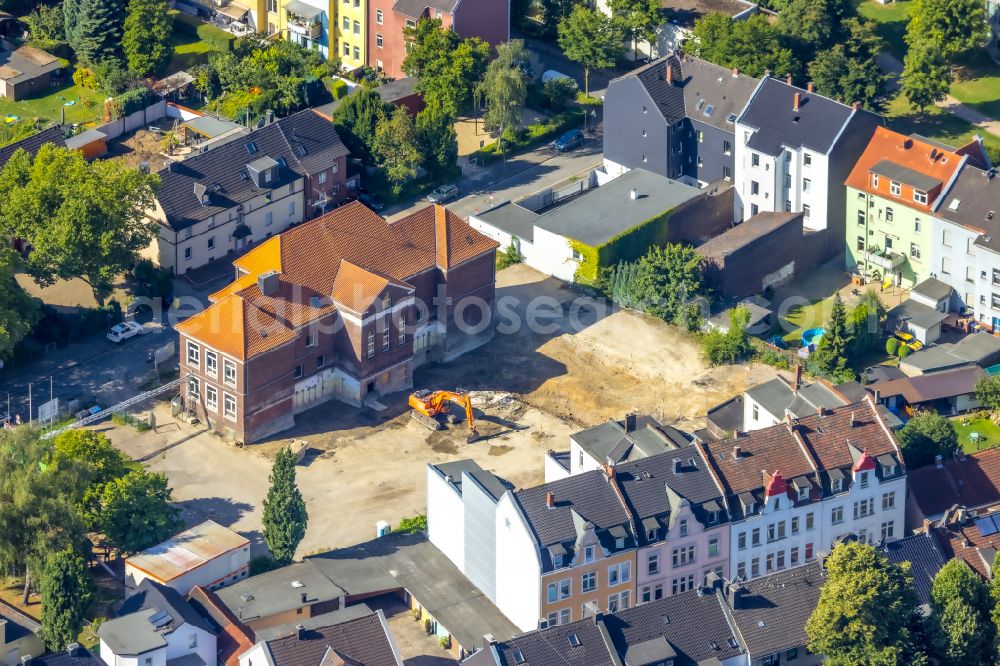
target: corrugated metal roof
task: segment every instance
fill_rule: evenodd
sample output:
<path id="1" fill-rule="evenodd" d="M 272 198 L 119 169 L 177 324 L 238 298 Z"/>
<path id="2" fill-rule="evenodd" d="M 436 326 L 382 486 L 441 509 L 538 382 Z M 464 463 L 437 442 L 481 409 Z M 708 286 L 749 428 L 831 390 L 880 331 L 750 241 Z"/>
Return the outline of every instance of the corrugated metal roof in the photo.
<path id="1" fill-rule="evenodd" d="M 233 531 L 213 521 L 208 520 L 157 545 L 127 559 L 125 564 L 135 568 L 164 583 L 195 569 L 209 561 L 236 549 L 249 545 L 249 540 Z"/>

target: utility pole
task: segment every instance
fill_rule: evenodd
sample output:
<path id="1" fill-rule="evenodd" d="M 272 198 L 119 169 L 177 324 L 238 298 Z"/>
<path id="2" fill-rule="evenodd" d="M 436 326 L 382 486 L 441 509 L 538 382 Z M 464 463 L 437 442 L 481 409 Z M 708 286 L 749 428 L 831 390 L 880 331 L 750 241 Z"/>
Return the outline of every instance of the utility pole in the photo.
<path id="1" fill-rule="evenodd" d="M 32 410 L 32 385 L 29 381 L 29 408 L 28 421 L 29 425 L 32 420 L 33 411 Z"/>
<path id="2" fill-rule="evenodd" d="M 54 376 L 50 375 L 50 409 L 52 409 L 52 404 L 54 399 L 53 396 L 53 377 Z M 52 412 L 50 418 L 50 425 L 54 424 L 55 414 L 56 413 Z"/>

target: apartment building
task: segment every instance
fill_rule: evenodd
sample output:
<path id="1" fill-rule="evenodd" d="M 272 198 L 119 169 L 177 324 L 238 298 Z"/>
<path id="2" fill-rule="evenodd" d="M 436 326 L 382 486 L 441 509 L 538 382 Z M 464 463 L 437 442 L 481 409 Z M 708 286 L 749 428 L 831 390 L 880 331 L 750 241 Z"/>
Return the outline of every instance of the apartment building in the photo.
<path id="1" fill-rule="evenodd" d="M 600 469 L 626 462 L 635 461 L 689 445 L 691 436 L 671 426 L 662 424 L 652 416 L 630 413 L 620 420 L 611 419 L 599 425 L 574 433 L 570 437 L 570 449 L 568 453 L 568 469 L 563 470 L 562 476 Z M 550 466 L 549 455 L 546 460 L 547 470 Z M 547 474 L 546 481 L 551 480 Z"/>
<path id="2" fill-rule="evenodd" d="M 329 60 L 339 58 L 344 69 L 350 71 L 363 67 L 366 61 L 367 0 L 252 0 L 253 7 L 246 8 L 233 0 L 222 0 L 226 4 L 214 11 L 240 23 L 247 32 L 254 31 L 270 35 L 278 35 L 305 48 L 316 50 Z"/>
<path id="3" fill-rule="evenodd" d="M 735 122 L 735 219 L 746 221 L 760 212 L 802 211 L 804 229 L 827 231 L 827 251 L 831 255 L 842 250 L 844 233 L 845 181 L 881 120 L 878 116 L 861 109 L 860 104 L 846 105 L 815 93 L 810 85 L 803 89 L 793 86 L 790 79 L 780 80 L 768 76 L 761 80 L 746 106 Z"/>
<path id="4" fill-rule="evenodd" d="M 848 534 L 870 543 L 903 536 L 906 482 L 901 452 L 875 404 L 867 397 L 860 402 L 832 409 L 819 408 L 816 414 L 750 432 L 742 436 L 701 445 L 703 455 L 712 466 L 724 490 L 731 521 L 729 578 L 747 580 L 812 561 L 821 552 L 826 552 Z"/>
<path id="5" fill-rule="evenodd" d="M 476 231 L 443 207 L 427 207 L 391 224 L 357 201 L 268 240 L 234 261 L 236 281 L 209 297 L 213 305 L 178 325 L 184 406 L 210 427 L 230 439 L 249 443 L 293 426 L 297 414 L 333 398 L 359 407 L 365 399 L 411 387 L 413 369 L 428 359 L 450 359 L 492 339 L 496 243 Z"/>
<path id="6" fill-rule="evenodd" d="M 837 389 L 818 379 L 812 382 L 802 381 L 802 367 L 797 365 L 791 382 L 781 376 L 753 387 L 744 392 L 743 401 L 743 425 L 737 429 L 743 431 L 755 430 L 779 424 L 788 417 L 799 418 L 813 414 L 821 407 L 830 409 L 850 403 Z"/>
<path id="7" fill-rule="evenodd" d="M 618 175 L 630 169 L 640 168 L 696 186 L 703 186 L 719 180 L 732 180 L 734 171 L 735 120 L 755 90 L 759 80 L 686 54 L 678 53 L 652 62 L 610 82 L 604 100 L 604 166 L 609 175 Z"/>
<path id="8" fill-rule="evenodd" d="M 520 629 L 526 631 L 545 625 L 561 625 L 609 611 L 624 609 L 635 604 L 636 536 L 635 526 L 610 478 L 600 471 L 592 471 L 531 488 L 505 493 L 496 508 L 496 606 Z"/>
<path id="9" fill-rule="evenodd" d="M 439 19 L 443 28 L 453 30 L 463 37 L 479 37 L 494 47 L 510 39 L 510 0 L 367 0 L 368 46 L 367 65 L 393 79 L 405 77 L 402 67 L 408 48 L 403 32 L 406 27 L 414 27 L 422 19 Z"/>
<path id="10" fill-rule="evenodd" d="M 314 217 L 348 194 L 346 160 L 349 153 L 331 123 L 308 109 L 274 122 L 232 141 L 177 163 L 169 163 L 159 174 L 162 183 L 148 217 L 158 224 L 158 235 L 142 254 L 178 275 L 246 250 L 295 224 Z"/>

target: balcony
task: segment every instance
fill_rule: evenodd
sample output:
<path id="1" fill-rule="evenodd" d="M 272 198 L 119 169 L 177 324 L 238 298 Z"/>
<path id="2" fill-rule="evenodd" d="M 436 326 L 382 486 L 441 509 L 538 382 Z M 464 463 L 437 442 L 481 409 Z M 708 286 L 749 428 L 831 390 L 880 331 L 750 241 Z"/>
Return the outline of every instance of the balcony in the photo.
<path id="1" fill-rule="evenodd" d="M 320 23 L 298 17 L 294 18 L 290 15 L 288 19 L 287 26 L 290 33 L 302 36 L 314 40 L 320 37 L 322 30 L 322 26 Z"/>
<path id="2" fill-rule="evenodd" d="M 906 257 L 904 254 L 876 249 L 869 251 L 865 251 L 863 257 L 865 262 L 872 266 L 876 266 L 880 268 L 884 271 L 889 271 L 894 269 L 906 262 Z"/>

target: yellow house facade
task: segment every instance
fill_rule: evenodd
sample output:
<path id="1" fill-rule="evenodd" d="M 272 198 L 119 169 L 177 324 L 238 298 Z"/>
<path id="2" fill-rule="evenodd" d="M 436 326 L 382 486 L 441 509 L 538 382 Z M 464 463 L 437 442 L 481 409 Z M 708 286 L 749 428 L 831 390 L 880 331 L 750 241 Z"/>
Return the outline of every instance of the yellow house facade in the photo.
<path id="1" fill-rule="evenodd" d="M 368 0 L 251 0 L 257 31 L 272 35 L 279 35 L 306 48 L 316 49 L 327 59 L 340 58 L 344 70 L 353 70 L 362 67 L 366 61 Z"/>

